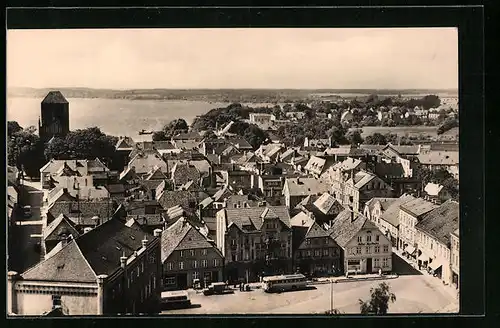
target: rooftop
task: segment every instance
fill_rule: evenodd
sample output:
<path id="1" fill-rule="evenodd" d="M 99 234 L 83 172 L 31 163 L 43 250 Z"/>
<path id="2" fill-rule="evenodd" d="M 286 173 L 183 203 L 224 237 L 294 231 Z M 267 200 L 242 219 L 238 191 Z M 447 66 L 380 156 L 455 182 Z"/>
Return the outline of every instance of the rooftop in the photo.
<path id="1" fill-rule="evenodd" d="M 450 234 L 458 230 L 459 226 L 459 203 L 451 200 L 449 200 L 438 207 L 430 211 L 423 215 L 419 223 L 418 222 L 415 228 L 430 235 L 445 245 L 449 245 L 450 239 Z"/>
<path id="2" fill-rule="evenodd" d="M 411 214 L 417 218 L 430 211 L 436 208 L 438 206 L 430 202 L 424 200 L 420 198 L 417 198 L 403 204 L 401 204 L 401 209 Z"/>
<path id="3" fill-rule="evenodd" d="M 60 91 L 50 91 L 45 97 L 42 101 L 42 104 L 67 104 L 69 103 Z"/>

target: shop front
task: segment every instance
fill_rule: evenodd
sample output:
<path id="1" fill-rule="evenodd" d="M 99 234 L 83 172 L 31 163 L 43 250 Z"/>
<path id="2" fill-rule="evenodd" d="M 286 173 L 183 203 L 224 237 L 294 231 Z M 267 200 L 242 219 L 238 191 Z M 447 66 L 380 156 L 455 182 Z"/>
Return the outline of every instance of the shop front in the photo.
<path id="1" fill-rule="evenodd" d="M 428 271 L 435 277 L 439 277 L 437 278 L 442 279 L 443 269 L 443 262 L 438 259 L 433 259 L 428 265 Z"/>
<path id="2" fill-rule="evenodd" d="M 409 259 L 415 259 L 416 248 L 415 247 L 411 245 L 406 245 L 403 250 L 403 254 Z"/>
<path id="3" fill-rule="evenodd" d="M 457 289 L 459 289 L 459 274 L 452 270 L 452 282 L 453 286 Z"/>
<path id="4" fill-rule="evenodd" d="M 419 269 L 427 269 L 427 267 L 430 261 L 430 256 L 426 253 L 419 250 L 419 252 L 418 250 L 419 255 L 417 259 Z"/>

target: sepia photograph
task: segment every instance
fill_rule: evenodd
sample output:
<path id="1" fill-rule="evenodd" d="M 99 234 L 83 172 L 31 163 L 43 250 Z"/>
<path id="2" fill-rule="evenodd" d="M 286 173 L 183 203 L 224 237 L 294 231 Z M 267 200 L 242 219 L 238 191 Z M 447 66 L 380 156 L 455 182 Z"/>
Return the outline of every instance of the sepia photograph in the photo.
<path id="1" fill-rule="evenodd" d="M 325 315 L 458 314 L 460 295 L 459 158 L 459 100 L 458 28 L 263 28 L 7 29 L 7 136 L 7 315 L 37 317 L 84 316 L 273 315 Z"/>

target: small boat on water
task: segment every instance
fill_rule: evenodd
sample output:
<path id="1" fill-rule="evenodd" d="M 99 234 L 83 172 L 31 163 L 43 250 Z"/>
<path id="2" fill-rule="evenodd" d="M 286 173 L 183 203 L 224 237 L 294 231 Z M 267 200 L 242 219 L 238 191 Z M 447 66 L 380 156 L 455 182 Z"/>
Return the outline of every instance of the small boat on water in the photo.
<path id="1" fill-rule="evenodd" d="M 144 135 L 153 134 L 153 132 L 151 131 L 147 131 L 143 129 L 141 130 L 140 130 L 138 134 L 140 135 Z"/>

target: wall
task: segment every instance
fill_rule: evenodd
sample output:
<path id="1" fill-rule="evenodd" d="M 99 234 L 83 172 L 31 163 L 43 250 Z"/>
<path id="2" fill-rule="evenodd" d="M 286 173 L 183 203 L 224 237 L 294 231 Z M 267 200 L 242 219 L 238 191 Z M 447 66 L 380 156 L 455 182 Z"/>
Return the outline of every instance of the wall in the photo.
<path id="1" fill-rule="evenodd" d="M 402 248 L 405 243 L 414 247 L 417 240 L 417 233 L 415 227 L 417 220 L 414 216 L 401 209 L 399 212 L 399 237 L 401 241 L 400 245 Z"/>
<path id="2" fill-rule="evenodd" d="M 451 253 L 450 251 L 451 259 L 451 267 L 454 272 L 458 274 L 460 274 L 460 267 L 459 265 L 460 261 L 460 257 L 459 246 L 460 246 L 459 242 L 459 238 L 453 234 L 451 234 Z"/>
<path id="3" fill-rule="evenodd" d="M 37 287 L 25 286 L 30 283 L 26 280 L 16 284 L 17 314 L 26 315 L 40 315 L 48 311 L 52 310 L 53 304 L 52 299 L 52 295 L 60 295 L 62 307 L 64 312 L 70 315 L 90 315 L 97 314 L 97 289 L 86 286 L 69 288 L 65 283 L 58 283 L 56 288 L 55 284 L 47 283 L 37 283 Z"/>
<path id="4" fill-rule="evenodd" d="M 438 260 L 443 263 L 442 270 L 442 279 L 445 283 L 449 283 L 451 278 L 450 265 L 450 255 L 451 251 L 448 247 L 436 239 L 432 236 L 422 231 L 418 230 L 417 231 L 418 249 L 430 256 L 434 260 Z"/>

